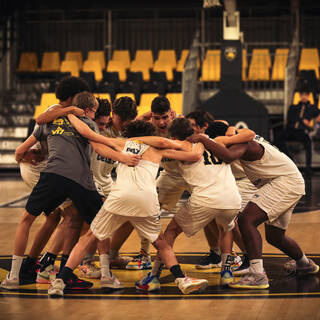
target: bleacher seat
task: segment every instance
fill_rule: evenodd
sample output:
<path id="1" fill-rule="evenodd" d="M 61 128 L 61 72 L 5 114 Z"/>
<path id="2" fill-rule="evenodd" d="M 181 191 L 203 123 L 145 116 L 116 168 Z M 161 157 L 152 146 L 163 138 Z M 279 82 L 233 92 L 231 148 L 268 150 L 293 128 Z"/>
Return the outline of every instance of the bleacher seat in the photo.
<path id="1" fill-rule="evenodd" d="M 189 50 L 185 49 L 181 51 L 180 59 L 178 60 L 176 70 L 182 72 L 184 68 L 185 63 L 189 53 Z"/>
<path id="2" fill-rule="evenodd" d="M 36 106 L 33 118 L 35 118 L 42 113 L 46 111 L 49 106 L 60 103 L 59 102 L 59 101 L 56 97 L 55 93 L 42 93 L 40 103 L 40 105 Z"/>
<path id="3" fill-rule="evenodd" d="M 271 60 L 269 49 L 253 49 L 252 52 L 252 56 L 249 68 L 248 80 L 253 81 L 268 81 L 270 80 L 270 76 Z"/>
<path id="4" fill-rule="evenodd" d="M 298 104 L 300 100 L 300 96 L 299 92 L 296 92 L 294 93 L 293 104 L 296 105 Z M 309 93 L 309 98 L 310 104 L 314 104 L 314 98 L 312 93 Z"/>
<path id="5" fill-rule="evenodd" d="M 100 61 L 101 68 L 104 69 L 106 68 L 105 56 L 104 51 L 89 51 L 88 54 L 87 60 L 96 60 Z"/>
<path id="6" fill-rule="evenodd" d="M 170 65 L 171 65 L 172 69 L 176 69 L 177 63 L 176 57 L 176 53 L 175 50 L 159 50 L 158 55 L 158 57 L 156 61 L 160 61 L 165 62 Z"/>
<path id="7" fill-rule="evenodd" d="M 138 108 L 138 116 L 139 116 L 147 112 L 151 111 L 151 104 L 154 98 L 160 95 L 157 93 L 142 93 L 140 97 L 140 102 Z"/>
<path id="8" fill-rule="evenodd" d="M 302 48 L 300 58 L 298 69 L 301 70 L 315 70 L 316 76 L 318 80 L 319 78 L 319 66 L 320 68 L 319 55 L 318 48 Z"/>
<path id="9" fill-rule="evenodd" d="M 285 78 L 285 69 L 287 62 L 288 58 L 289 50 L 288 48 L 277 48 L 275 52 L 275 56 L 273 65 L 272 70 L 271 80 L 277 81 L 283 81 Z"/>
<path id="10" fill-rule="evenodd" d="M 111 101 L 111 97 L 109 93 L 94 93 L 94 96 L 101 99 L 107 99 L 111 104 L 112 99 Z"/>
<path id="11" fill-rule="evenodd" d="M 59 72 L 60 70 L 60 55 L 58 51 L 53 51 L 55 52 L 44 52 L 42 58 L 41 68 L 40 70 L 44 72 Z"/>
<path id="12" fill-rule="evenodd" d="M 167 93 L 166 96 L 170 102 L 171 108 L 171 109 L 175 111 L 177 115 L 181 115 L 183 112 L 183 97 L 182 93 Z"/>
<path id="13" fill-rule="evenodd" d="M 152 68 L 154 63 L 153 54 L 151 50 L 136 50 L 135 57 L 134 61 L 138 62 L 142 62 L 147 65 L 150 70 Z"/>
<path id="14" fill-rule="evenodd" d="M 113 53 L 112 59 L 113 61 L 117 61 L 121 62 L 125 69 L 128 69 L 130 66 L 130 55 L 128 50 L 114 50 Z"/>
<path id="15" fill-rule="evenodd" d="M 147 82 L 148 81 L 150 80 L 150 68 L 148 63 L 143 61 L 133 60 L 130 66 L 130 71 L 135 72 L 142 72 L 143 80 Z"/>
<path id="16" fill-rule="evenodd" d="M 76 60 L 65 60 L 61 62 L 60 69 L 61 72 L 70 72 L 71 76 L 79 77 L 79 68 L 78 64 Z"/>
<path id="17" fill-rule="evenodd" d="M 173 72 L 172 63 L 168 61 L 162 60 L 156 60 L 153 67 L 153 71 L 158 72 L 164 72 L 166 73 L 166 77 L 167 81 L 173 81 Z"/>
<path id="18" fill-rule="evenodd" d="M 220 81 L 220 75 L 221 71 L 220 62 L 220 50 L 207 50 L 206 56 L 203 62 L 202 67 L 202 75 L 200 79 L 200 81 L 206 82 L 207 81 Z"/>
<path id="19" fill-rule="evenodd" d="M 94 72 L 95 79 L 98 83 L 99 82 L 102 80 L 102 68 L 99 60 L 85 60 L 83 66 L 83 71 L 86 72 Z"/>
<path id="20" fill-rule="evenodd" d="M 242 80 L 245 81 L 247 80 L 247 72 L 248 64 L 247 53 L 246 49 L 242 49 Z"/>
<path id="21" fill-rule="evenodd" d="M 70 61 L 74 60 L 77 61 L 79 69 L 81 70 L 83 66 L 83 59 L 82 52 L 80 51 L 67 51 L 65 55 L 65 60 Z"/>
<path id="22" fill-rule="evenodd" d="M 17 70 L 19 72 L 34 72 L 38 71 L 38 61 L 37 56 L 35 52 L 22 52 L 20 56 L 19 64 Z"/>
<path id="23" fill-rule="evenodd" d="M 111 60 L 108 62 L 107 71 L 110 72 L 118 72 L 119 76 L 119 80 L 122 82 L 125 82 L 126 80 L 126 69 L 120 61 Z"/>

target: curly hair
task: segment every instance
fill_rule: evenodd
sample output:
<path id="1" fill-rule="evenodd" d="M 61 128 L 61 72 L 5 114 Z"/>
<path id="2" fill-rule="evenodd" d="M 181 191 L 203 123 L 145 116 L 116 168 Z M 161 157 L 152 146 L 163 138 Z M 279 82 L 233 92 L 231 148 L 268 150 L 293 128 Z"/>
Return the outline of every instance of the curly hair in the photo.
<path id="1" fill-rule="evenodd" d="M 209 125 L 214 122 L 214 117 L 208 112 L 202 109 L 198 109 L 194 111 L 193 111 L 186 115 L 187 120 L 188 119 L 192 119 L 195 121 L 196 125 L 202 128 L 204 127 L 206 123 Z"/>
<path id="2" fill-rule="evenodd" d="M 77 93 L 84 91 L 90 91 L 89 85 L 88 84 L 84 79 L 76 77 L 71 76 L 67 76 L 67 77 L 62 78 L 58 84 L 55 91 L 56 97 L 61 101 L 65 101 L 69 98 L 73 98 Z"/>
<path id="3" fill-rule="evenodd" d="M 150 136 L 155 135 L 156 130 L 152 123 L 140 120 L 136 120 L 131 122 L 124 128 L 123 132 L 123 136 L 129 138 L 133 137 L 146 136 Z"/>
<path id="4" fill-rule="evenodd" d="M 177 118 L 175 119 L 174 119 L 168 129 L 168 131 L 171 137 L 176 138 L 179 140 L 184 140 L 188 137 L 194 133 L 194 131 L 188 119 L 184 118 Z"/>
<path id="5" fill-rule="evenodd" d="M 136 104 L 134 100 L 127 96 L 125 96 L 119 98 L 115 100 L 112 106 L 112 112 L 117 115 L 118 115 L 121 121 L 126 121 L 135 119 L 137 115 L 137 108 Z"/>
<path id="6" fill-rule="evenodd" d="M 171 107 L 170 104 L 169 100 L 164 96 L 159 96 L 154 98 L 151 104 L 151 111 L 154 113 L 159 114 L 163 114 L 169 111 Z"/>
<path id="7" fill-rule="evenodd" d="M 95 119 L 99 118 L 101 116 L 109 116 L 111 111 L 111 106 L 110 102 L 106 99 L 102 99 L 98 98 L 97 99 L 99 105 L 97 110 L 95 114 Z"/>

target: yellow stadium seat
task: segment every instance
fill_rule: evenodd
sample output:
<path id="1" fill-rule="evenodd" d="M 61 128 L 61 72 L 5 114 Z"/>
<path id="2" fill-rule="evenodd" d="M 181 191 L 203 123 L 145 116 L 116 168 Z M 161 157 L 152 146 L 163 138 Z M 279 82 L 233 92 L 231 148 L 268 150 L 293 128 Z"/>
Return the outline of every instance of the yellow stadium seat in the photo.
<path id="1" fill-rule="evenodd" d="M 302 48 L 301 53 L 298 69 L 301 70 L 315 70 L 316 76 L 318 80 L 319 78 L 319 65 L 320 67 L 319 60 L 319 53 L 317 48 Z"/>
<path id="2" fill-rule="evenodd" d="M 270 76 L 271 60 L 269 49 L 253 49 L 252 54 L 251 62 L 249 68 L 248 80 L 255 81 L 261 81 L 270 80 Z"/>
<path id="3" fill-rule="evenodd" d="M 175 111 L 177 115 L 181 115 L 183 112 L 183 97 L 182 93 L 167 93 L 166 96 L 170 102 L 171 109 Z"/>
<path id="4" fill-rule="evenodd" d="M 172 69 L 175 69 L 177 65 L 176 55 L 175 50 L 159 50 L 158 55 L 157 61 L 161 61 L 165 62 L 170 65 L 171 65 Z"/>
<path id="5" fill-rule="evenodd" d="M 108 63 L 107 71 L 110 72 L 118 72 L 119 76 L 119 80 L 122 82 L 125 82 L 127 78 L 126 72 L 126 68 L 124 66 L 121 61 L 118 61 L 110 60 Z"/>
<path id="6" fill-rule="evenodd" d="M 166 77 L 168 81 L 173 81 L 173 73 L 172 64 L 166 61 L 162 60 L 157 60 L 154 65 L 153 67 L 153 71 L 158 72 L 164 72 L 166 73 Z"/>
<path id="7" fill-rule="evenodd" d="M 153 67 L 154 60 L 153 59 L 153 54 L 151 50 L 137 50 L 136 52 L 134 61 L 138 61 L 147 64 L 147 65 L 149 69 Z"/>
<path id="8" fill-rule="evenodd" d="M 60 56 L 59 52 L 55 51 L 57 52 L 44 52 L 43 54 L 41 66 L 41 71 L 48 72 L 58 72 L 60 69 Z"/>
<path id="9" fill-rule="evenodd" d="M 111 97 L 109 93 L 94 93 L 94 96 L 101 99 L 107 99 L 110 103 L 111 101 Z"/>
<path id="10" fill-rule="evenodd" d="M 134 60 L 133 62 L 132 60 L 130 67 L 130 71 L 135 72 L 142 72 L 142 75 L 143 81 L 149 81 L 150 79 L 150 69 L 147 63 L 140 61 Z"/>
<path id="11" fill-rule="evenodd" d="M 60 103 L 59 102 L 59 101 L 56 97 L 55 93 L 42 93 L 40 103 L 40 105 L 36 106 L 35 109 L 34 115 L 33 117 L 35 118 L 42 113 L 46 111 L 49 106 Z"/>
<path id="12" fill-rule="evenodd" d="M 300 102 L 300 97 L 299 92 L 295 92 L 294 95 L 293 104 L 296 105 Z M 309 98 L 310 104 L 314 104 L 314 100 L 313 95 L 312 93 L 309 93 Z"/>
<path id="13" fill-rule="evenodd" d="M 151 111 L 151 105 L 147 106 L 149 105 L 143 106 L 142 105 L 137 107 L 137 112 L 138 112 L 137 116 L 140 116 L 146 113 Z"/>
<path id="14" fill-rule="evenodd" d="M 104 51 L 89 51 L 87 60 L 96 60 L 100 61 L 101 68 L 104 69 L 105 69 L 106 66 L 105 57 Z"/>
<path id="15" fill-rule="evenodd" d="M 78 64 L 76 60 L 65 60 L 61 62 L 60 71 L 63 72 L 70 72 L 71 74 L 71 76 L 79 77 L 79 68 Z"/>
<path id="16" fill-rule="evenodd" d="M 220 81 L 220 75 L 221 71 L 220 62 L 220 50 L 208 50 L 206 54 L 206 57 L 202 65 L 202 77 L 199 79 L 202 81 Z"/>
<path id="17" fill-rule="evenodd" d="M 248 66 L 247 53 L 246 49 L 243 49 L 242 52 L 242 80 L 245 81 L 247 80 L 247 70 Z"/>
<path id="18" fill-rule="evenodd" d="M 83 71 L 86 72 L 94 72 L 96 82 L 97 81 L 101 81 L 103 77 L 102 72 L 102 68 L 99 60 L 85 60 L 83 66 Z"/>
<path id="19" fill-rule="evenodd" d="M 275 56 L 272 71 L 271 80 L 281 80 L 281 81 L 285 79 L 285 69 L 287 62 L 288 58 L 289 50 L 288 48 L 277 48 L 275 52 Z"/>
<path id="20" fill-rule="evenodd" d="M 36 72 L 38 69 L 38 61 L 37 56 L 35 52 L 22 52 L 20 57 L 19 64 L 17 71 L 20 72 Z"/>
<path id="21" fill-rule="evenodd" d="M 82 52 L 78 51 L 67 51 L 65 55 L 65 60 L 70 61 L 68 60 L 73 60 L 77 61 L 79 69 L 81 70 L 83 66 L 83 59 Z"/>
<path id="22" fill-rule="evenodd" d="M 123 62 L 122 63 L 122 64 L 127 70 L 130 66 L 130 55 L 128 50 L 114 50 L 112 60 L 117 61 Z"/>
<path id="23" fill-rule="evenodd" d="M 182 72 L 184 68 L 185 63 L 189 53 L 189 50 L 185 49 L 181 51 L 181 55 L 180 58 L 177 63 L 177 66 L 176 70 L 180 72 Z"/>
<path id="24" fill-rule="evenodd" d="M 131 98 L 135 101 L 136 101 L 135 99 L 135 95 L 132 93 L 117 93 L 115 99 L 121 98 L 122 97 L 127 96 Z"/>
<path id="25" fill-rule="evenodd" d="M 154 98 L 158 97 L 160 95 L 157 93 L 142 93 L 140 97 L 140 102 L 139 107 L 149 106 L 149 108 L 151 108 L 151 104 Z"/>

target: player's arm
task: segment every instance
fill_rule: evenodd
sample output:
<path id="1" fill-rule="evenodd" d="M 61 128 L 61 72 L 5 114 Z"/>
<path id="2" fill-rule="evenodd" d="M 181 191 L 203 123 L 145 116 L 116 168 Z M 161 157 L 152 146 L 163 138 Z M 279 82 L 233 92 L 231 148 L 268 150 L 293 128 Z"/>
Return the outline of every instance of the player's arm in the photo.
<path id="1" fill-rule="evenodd" d="M 255 133 L 255 132 L 249 129 L 245 128 L 246 129 L 241 129 L 237 130 L 237 134 L 230 136 L 220 136 L 215 138 L 214 141 L 222 143 L 227 146 L 234 144 L 241 143 L 245 143 L 253 140 L 256 134 Z"/>
<path id="2" fill-rule="evenodd" d="M 18 163 L 23 160 L 24 156 L 29 149 L 38 141 L 34 135 L 32 133 L 21 145 L 16 148 L 15 153 L 15 159 Z"/>
<path id="3" fill-rule="evenodd" d="M 100 155 L 105 158 L 110 158 L 114 160 L 128 165 L 129 166 L 136 166 L 139 162 L 141 160 L 141 156 L 132 154 L 127 154 L 116 151 L 107 146 L 103 144 L 91 141 L 90 142 L 90 143 L 93 149 Z"/>
<path id="4" fill-rule="evenodd" d="M 74 106 L 64 107 L 60 106 L 62 105 L 57 104 L 51 108 L 47 111 L 39 115 L 36 119 L 36 123 L 40 125 L 41 124 L 43 124 L 51 122 L 56 119 L 62 116 L 65 116 L 69 114 L 73 114 L 77 116 L 84 116 L 84 110 Z"/>
<path id="5" fill-rule="evenodd" d="M 130 138 L 130 140 L 138 140 L 153 147 L 161 149 L 178 149 L 182 150 L 186 149 L 182 141 L 169 139 L 167 138 L 155 136 L 144 136 L 142 137 L 138 137 Z"/>
<path id="6" fill-rule="evenodd" d="M 204 150 L 204 146 L 200 143 L 198 143 L 194 148 L 192 151 L 182 151 L 178 150 L 170 149 L 161 150 L 163 157 L 183 161 L 191 162 L 195 162 L 200 160 L 203 154 Z"/>
<path id="7" fill-rule="evenodd" d="M 150 111 L 147 112 L 139 116 L 137 116 L 135 120 L 150 121 L 152 116 L 152 112 Z"/>
<path id="8" fill-rule="evenodd" d="M 124 145 L 124 140 L 123 140 L 116 138 L 111 138 L 103 136 L 97 133 L 90 129 L 90 127 L 85 123 L 72 114 L 68 114 L 68 118 L 71 123 L 78 132 L 81 135 L 87 139 L 93 142 L 96 142 L 113 148 L 116 150 L 121 151 Z"/>

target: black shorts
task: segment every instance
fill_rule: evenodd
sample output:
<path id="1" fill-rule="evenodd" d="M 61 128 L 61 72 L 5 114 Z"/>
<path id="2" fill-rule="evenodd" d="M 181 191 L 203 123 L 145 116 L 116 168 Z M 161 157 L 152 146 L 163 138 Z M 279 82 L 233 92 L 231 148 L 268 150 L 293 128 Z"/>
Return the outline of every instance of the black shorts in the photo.
<path id="1" fill-rule="evenodd" d="M 103 202 L 97 191 L 86 189 L 72 180 L 57 174 L 49 173 L 40 173 L 39 181 L 32 191 L 27 202 L 26 207 L 27 212 L 34 216 L 39 216 L 43 211 L 47 216 L 68 198 L 70 198 L 85 222 L 90 224 L 102 206 Z"/>

